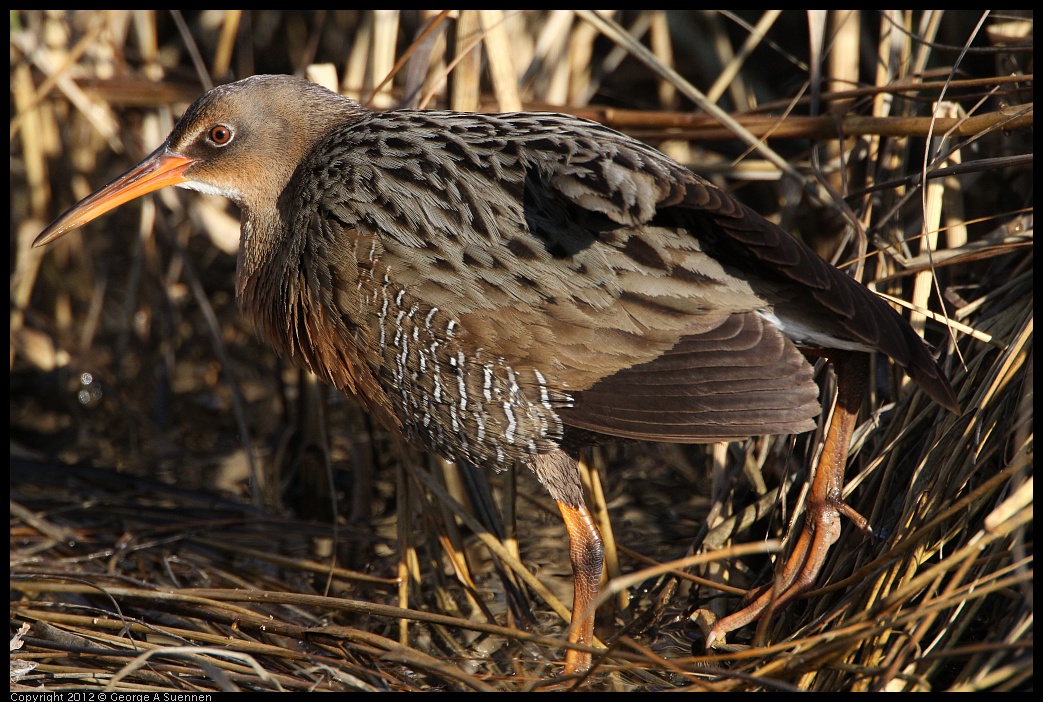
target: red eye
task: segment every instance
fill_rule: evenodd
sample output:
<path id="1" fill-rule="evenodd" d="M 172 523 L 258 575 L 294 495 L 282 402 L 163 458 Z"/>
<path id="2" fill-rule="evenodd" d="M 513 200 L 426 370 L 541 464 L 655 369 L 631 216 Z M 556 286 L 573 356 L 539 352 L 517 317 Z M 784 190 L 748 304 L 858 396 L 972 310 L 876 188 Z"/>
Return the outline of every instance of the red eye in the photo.
<path id="1" fill-rule="evenodd" d="M 215 125 L 209 132 L 209 138 L 215 145 L 222 146 L 231 141 L 233 134 L 232 130 L 228 127 L 224 125 Z"/>

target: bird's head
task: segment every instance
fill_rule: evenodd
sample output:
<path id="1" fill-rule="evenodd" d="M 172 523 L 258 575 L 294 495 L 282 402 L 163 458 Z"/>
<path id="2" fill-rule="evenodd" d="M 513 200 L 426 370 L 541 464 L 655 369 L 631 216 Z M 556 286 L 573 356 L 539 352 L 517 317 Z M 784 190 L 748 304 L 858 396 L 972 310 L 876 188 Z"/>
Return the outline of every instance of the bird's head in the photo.
<path id="1" fill-rule="evenodd" d="M 197 100 L 185 113 L 165 142 L 144 160 L 66 211 L 36 238 L 33 246 L 42 246 L 133 199 L 170 185 L 227 197 L 246 209 L 272 207 L 306 154 L 335 127 L 360 117 L 366 113 L 357 103 L 303 79 L 290 76 L 256 76 L 210 90 Z"/>

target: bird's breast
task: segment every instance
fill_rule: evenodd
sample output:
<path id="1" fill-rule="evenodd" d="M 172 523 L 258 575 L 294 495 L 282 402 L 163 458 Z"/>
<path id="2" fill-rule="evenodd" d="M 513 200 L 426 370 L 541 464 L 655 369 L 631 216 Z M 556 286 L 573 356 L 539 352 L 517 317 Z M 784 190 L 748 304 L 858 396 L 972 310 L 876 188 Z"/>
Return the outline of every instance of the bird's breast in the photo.
<path id="1" fill-rule="evenodd" d="M 457 314 L 421 299 L 422 287 L 401 282 L 372 238 L 355 232 L 342 232 L 332 249 L 314 236 L 296 252 L 283 250 L 244 276 L 240 270 L 239 304 L 257 331 L 278 353 L 355 398 L 380 423 L 452 461 L 463 459 L 496 468 L 557 449 L 563 433 L 556 409 L 570 400 L 553 388 L 539 369 L 513 366 L 505 357 L 466 340 Z"/>
<path id="2" fill-rule="evenodd" d="M 556 410 L 569 400 L 550 386 L 546 377 L 536 367 L 514 366 L 504 357 L 468 341 L 455 314 L 423 301 L 413 293 L 397 284 L 386 270 L 370 287 L 364 310 L 370 319 L 367 362 L 374 371 L 407 435 L 450 460 L 464 459 L 493 467 L 504 467 L 516 459 L 529 460 L 535 455 L 557 449 L 562 436 L 562 425 Z"/>

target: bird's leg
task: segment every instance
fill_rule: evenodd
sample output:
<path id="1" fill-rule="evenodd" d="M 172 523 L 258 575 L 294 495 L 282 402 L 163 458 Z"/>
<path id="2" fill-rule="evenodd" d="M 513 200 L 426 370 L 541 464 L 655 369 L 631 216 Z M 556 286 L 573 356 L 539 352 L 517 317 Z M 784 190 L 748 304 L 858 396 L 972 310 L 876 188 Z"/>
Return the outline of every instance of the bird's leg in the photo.
<path id="1" fill-rule="evenodd" d="M 729 632 L 760 618 L 769 607 L 773 609 L 783 606 L 813 586 L 823 565 L 830 546 L 839 538 L 841 513 L 853 519 L 861 530 L 868 531 L 868 522 L 843 502 L 841 496 L 847 455 L 857 416 L 865 391 L 868 371 L 866 354 L 858 352 L 832 352 L 830 356 L 837 376 L 837 401 L 808 497 L 803 529 L 784 567 L 772 585 L 765 588 L 748 605 L 716 623 L 707 638 L 707 649 Z"/>
<path id="2" fill-rule="evenodd" d="M 576 459 L 559 450 L 549 454 L 537 456 L 533 466 L 537 476 L 556 500 L 563 517 L 569 537 L 570 557 L 574 578 L 574 601 L 568 636 L 568 642 L 591 646 L 594 639 L 593 631 L 597 598 L 604 560 L 603 542 L 592 516 L 584 502 Z M 591 663 L 591 653 L 568 649 L 565 660 L 565 674 L 587 671 Z"/>
<path id="3" fill-rule="evenodd" d="M 603 567 L 603 544 L 590 512 L 584 504 L 574 507 L 559 501 L 558 505 L 564 519 L 570 540 L 570 556 L 574 577 L 574 601 L 568 637 L 569 643 L 592 645 L 597 596 Z M 566 651 L 565 673 L 582 672 L 591 666 L 591 653 L 570 649 Z"/>

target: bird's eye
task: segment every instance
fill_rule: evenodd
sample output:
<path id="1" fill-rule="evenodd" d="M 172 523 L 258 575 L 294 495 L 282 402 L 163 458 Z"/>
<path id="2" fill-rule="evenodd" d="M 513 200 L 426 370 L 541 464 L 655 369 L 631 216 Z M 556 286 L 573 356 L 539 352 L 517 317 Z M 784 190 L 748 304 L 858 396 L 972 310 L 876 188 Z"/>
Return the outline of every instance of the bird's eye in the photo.
<path id="1" fill-rule="evenodd" d="M 218 146 L 222 146 L 228 143 L 232 140 L 233 135 L 232 128 L 220 124 L 211 128 L 208 134 L 209 141 Z"/>

